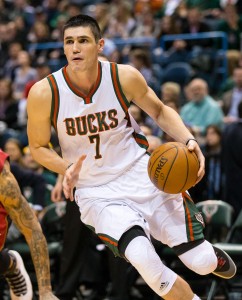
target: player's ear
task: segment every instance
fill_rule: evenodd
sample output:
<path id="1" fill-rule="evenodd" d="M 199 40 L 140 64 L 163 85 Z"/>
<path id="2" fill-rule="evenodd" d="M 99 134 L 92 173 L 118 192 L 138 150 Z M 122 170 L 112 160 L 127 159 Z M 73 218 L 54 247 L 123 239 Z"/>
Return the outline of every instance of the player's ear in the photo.
<path id="1" fill-rule="evenodd" d="M 103 51 L 105 42 L 103 38 L 101 38 L 98 42 L 98 48 L 100 54 L 102 51 Z"/>

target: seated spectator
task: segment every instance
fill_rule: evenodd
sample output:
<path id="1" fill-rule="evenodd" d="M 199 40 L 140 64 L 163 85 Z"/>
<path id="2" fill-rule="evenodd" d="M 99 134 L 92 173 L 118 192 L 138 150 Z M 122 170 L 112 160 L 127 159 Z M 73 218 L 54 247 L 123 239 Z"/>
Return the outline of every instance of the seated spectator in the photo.
<path id="1" fill-rule="evenodd" d="M 31 66 L 31 61 L 30 56 L 27 51 L 20 51 L 18 55 L 18 62 L 19 66 L 15 69 L 14 86 L 13 84 L 14 91 L 14 95 L 16 99 L 20 99 L 24 97 L 24 92 L 25 86 L 29 81 L 36 80 L 37 78 L 37 71 L 32 67 Z"/>
<path id="2" fill-rule="evenodd" d="M 181 62 L 187 62 L 188 64 L 190 57 L 190 55 L 187 49 L 187 42 L 184 40 L 180 40 L 178 39 L 173 42 L 172 42 L 171 46 L 168 50 L 163 52 L 160 56 L 160 63 L 163 68 L 170 67 L 168 66 L 172 63 Z M 154 52 L 155 56 L 158 51 L 158 49 L 155 49 Z"/>
<path id="3" fill-rule="evenodd" d="M 153 37 L 158 35 L 158 33 L 160 26 L 160 20 L 154 18 L 154 15 L 150 8 L 142 10 L 137 16 L 136 14 L 137 24 L 137 25 L 133 33 L 132 32 L 132 37 Z"/>
<path id="4" fill-rule="evenodd" d="M 167 102 L 173 102 L 177 105 L 178 107 L 181 101 L 180 96 L 181 98 L 181 88 L 179 84 L 174 82 L 166 82 L 161 85 L 161 98 L 164 103 L 167 104 Z"/>
<path id="5" fill-rule="evenodd" d="M 233 84 L 234 84 L 233 88 L 222 95 L 221 99 L 221 103 L 224 114 L 225 115 L 224 120 L 225 123 L 229 123 L 237 120 L 238 118 L 238 105 L 242 99 L 242 67 L 238 67 L 240 68 L 235 68 L 233 72 Z"/>
<path id="6" fill-rule="evenodd" d="M 23 0 L 21 1 L 12 1 L 10 2 L 11 8 L 9 12 L 9 17 L 10 15 L 11 20 L 15 20 L 18 16 L 22 16 L 27 27 L 31 27 L 33 25 L 34 21 L 34 8 L 30 3 L 29 5 L 27 0 Z"/>
<path id="7" fill-rule="evenodd" d="M 159 89 L 160 84 L 159 79 L 154 76 L 154 72 L 153 72 L 151 60 L 149 54 L 149 52 L 145 50 L 137 48 L 138 49 L 131 50 L 129 54 L 129 61 L 128 63 L 134 67 L 141 72 L 141 73 L 144 77 L 148 85 L 153 88 L 153 90 L 157 93 Z"/>
<path id="8" fill-rule="evenodd" d="M 23 151 L 23 147 L 21 143 L 18 139 L 14 138 L 9 138 L 6 142 L 4 146 L 4 150 L 9 156 L 10 161 L 11 163 L 14 162 L 20 165 L 22 165 Z"/>
<path id="9" fill-rule="evenodd" d="M 221 160 L 222 142 L 221 143 L 222 137 L 222 131 L 218 126 L 214 125 L 210 125 L 206 128 L 205 139 L 205 144 L 201 145 L 201 149 L 205 157 L 205 171 L 206 169 L 205 175 L 201 181 L 195 186 L 190 189 L 189 191 L 194 199 L 197 201 L 203 201 L 209 199 L 223 199 L 223 191 L 224 193 L 223 184 L 223 173 Z"/>
<path id="10" fill-rule="evenodd" d="M 193 7 L 188 9 L 187 21 L 182 29 L 182 33 L 186 33 L 193 34 L 207 32 L 211 31 L 209 25 L 204 22 L 202 16 L 201 12 L 198 7 Z M 192 40 L 187 42 L 187 49 L 192 50 L 199 45 L 200 48 L 209 47 L 211 47 L 213 41 L 210 39 L 205 39 L 201 40 Z"/>
<path id="11" fill-rule="evenodd" d="M 119 58 L 120 60 L 121 55 L 116 45 L 111 39 L 105 38 L 105 46 L 103 51 L 100 55 L 99 53 L 99 57 L 103 55 L 107 56 L 106 57 L 106 60 L 114 62 L 119 63 Z"/>
<path id="12" fill-rule="evenodd" d="M 237 13 L 236 8 L 235 6 L 231 4 L 227 4 L 224 8 L 224 16 L 221 20 L 219 25 L 218 26 L 218 30 L 226 33 L 228 37 L 228 49 L 227 53 L 228 65 L 228 71 L 229 75 L 232 75 L 234 64 L 238 61 L 240 54 L 240 36 L 242 29 L 242 17 Z"/>
<path id="13" fill-rule="evenodd" d="M 41 211 L 45 205 L 44 201 L 43 192 L 46 186 L 45 181 L 42 175 L 26 169 L 26 167 L 23 162 L 23 148 L 19 140 L 14 138 L 11 138 L 6 141 L 4 148 L 4 151 L 9 155 L 10 161 L 11 169 L 20 187 L 21 191 L 28 200 L 29 200 L 31 192 L 33 194 L 32 201 L 34 208 L 37 212 Z"/>
<path id="14" fill-rule="evenodd" d="M 105 36 L 105 33 L 108 28 L 108 26 L 110 15 L 110 11 L 108 3 L 97 3 L 94 8 L 94 16 L 96 20 L 97 21 L 100 28 L 103 36 Z"/>
<path id="15" fill-rule="evenodd" d="M 208 1 L 200 0 L 187 0 L 183 1 L 185 2 L 188 8 L 198 7 L 203 13 L 203 15 L 206 14 L 206 15 L 212 10 L 216 9 L 220 9 L 220 1 L 222 0 L 212 0 Z"/>
<path id="16" fill-rule="evenodd" d="M 212 124 L 219 126 L 220 128 L 223 124 L 223 114 L 222 110 L 218 104 L 209 94 L 208 88 L 208 84 L 203 79 L 197 78 L 193 79 L 187 87 L 188 94 L 190 98 L 190 101 L 182 106 L 180 112 L 181 117 L 186 124 L 190 126 L 195 133 L 199 136 L 204 136 L 207 127 Z"/>
<path id="17" fill-rule="evenodd" d="M 235 69 L 240 68 L 242 68 L 242 53 L 241 53 L 238 59 L 238 61 L 234 67 L 232 71 L 232 75 L 228 76 L 224 82 L 221 85 L 219 89 L 217 97 L 218 97 L 219 100 L 221 96 L 225 93 L 233 88 L 235 84 L 234 81 L 234 77 L 233 79 Z"/>
<path id="18" fill-rule="evenodd" d="M 23 148 L 23 154 L 22 163 L 25 168 L 34 172 L 37 174 L 40 174 L 43 178 L 45 182 L 45 188 L 42 192 L 42 196 L 44 200 L 44 206 L 46 206 L 52 203 L 51 198 L 51 192 L 56 183 L 56 175 L 45 168 L 34 160 L 28 146 L 27 146 Z M 32 192 L 28 199 L 29 202 L 33 202 L 33 195 Z"/>
<path id="19" fill-rule="evenodd" d="M 240 102 L 238 106 L 238 117 L 239 117 L 237 121 L 227 125 L 224 130 L 222 136 L 222 161 L 225 177 L 225 182 L 224 186 L 225 190 L 225 201 L 229 203 L 233 206 L 235 214 L 234 217 L 236 217 L 242 208 L 241 194 L 242 190 L 241 184 L 242 180 L 242 126 L 242 102 Z"/>
<path id="20" fill-rule="evenodd" d="M 200 9 L 199 8 L 194 6 L 195 7 L 191 7 L 188 9 L 187 22 L 182 30 L 183 33 L 189 33 L 193 34 L 196 33 L 209 32 L 210 30 L 210 28 L 203 20 L 202 14 Z"/>
<path id="21" fill-rule="evenodd" d="M 14 78 L 14 72 L 15 70 L 18 66 L 18 61 L 17 56 L 18 58 L 18 53 L 23 50 L 22 46 L 20 43 L 16 42 L 13 42 L 9 45 L 8 50 L 8 57 L 4 65 L 4 71 L 3 69 L 4 75 L 4 77 L 9 78 L 7 79 L 13 80 Z"/>
<path id="22" fill-rule="evenodd" d="M 177 34 L 181 33 L 181 31 L 179 27 L 177 25 L 175 21 L 173 16 L 171 15 L 167 15 L 162 17 L 160 26 L 160 30 L 157 36 L 158 41 L 159 40 L 166 35 Z M 172 45 L 172 42 L 167 42 L 166 45 L 165 49 L 169 49 Z"/>
<path id="23" fill-rule="evenodd" d="M 132 33 L 136 26 L 136 21 L 132 13 L 132 4 L 128 1 L 121 1 L 114 5 L 113 6 L 113 12 L 109 19 L 109 22 L 107 28 L 105 32 L 105 37 L 110 38 L 125 38 L 130 37 Z"/>
<path id="24" fill-rule="evenodd" d="M 10 163 L 12 172 L 14 175 L 20 187 L 22 193 L 28 201 L 29 203 L 30 201 L 30 196 L 32 193 L 32 197 L 31 200 L 32 206 L 37 216 L 40 213 L 45 206 L 45 200 L 43 194 L 44 189 L 45 191 L 46 184 L 44 179 L 42 175 L 34 172 L 30 170 L 26 170 L 23 166 L 19 165 L 16 163 Z"/>
<path id="25" fill-rule="evenodd" d="M 9 79 L 3 78 L 4 79 L 0 79 L 0 121 L 5 122 L 8 128 L 17 129 L 18 125 L 17 126 L 18 112 L 18 102 L 14 97 L 13 91 L 13 87 L 11 82 Z"/>

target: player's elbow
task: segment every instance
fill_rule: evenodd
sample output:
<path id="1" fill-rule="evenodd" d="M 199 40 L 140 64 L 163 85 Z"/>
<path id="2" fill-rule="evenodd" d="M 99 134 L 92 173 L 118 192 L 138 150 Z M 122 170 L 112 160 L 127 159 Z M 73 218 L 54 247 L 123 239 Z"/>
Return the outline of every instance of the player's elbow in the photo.
<path id="1" fill-rule="evenodd" d="M 161 105 L 158 106 L 152 115 L 153 120 L 157 123 L 159 124 L 160 123 L 160 119 L 161 121 L 164 117 L 164 106 L 161 102 Z"/>
<path id="2" fill-rule="evenodd" d="M 34 160 L 38 161 L 39 159 L 39 152 L 40 146 L 37 146 L 30 143 L 29 145 L 29 149 L 32 156 Z"/>

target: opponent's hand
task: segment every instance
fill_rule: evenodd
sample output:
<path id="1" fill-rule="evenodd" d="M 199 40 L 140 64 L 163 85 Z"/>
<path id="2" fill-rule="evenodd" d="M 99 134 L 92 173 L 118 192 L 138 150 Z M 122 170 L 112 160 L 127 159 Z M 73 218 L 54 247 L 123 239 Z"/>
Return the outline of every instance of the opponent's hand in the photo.
<path id="1" fill-rule="evenodd" d="M 63 200 L 62 193 L 63 189 L 62 184 L 62 182 L 57 182 L 56 184 L 51 191 L 51 201 L 54 202 L 58 202 L 62 200 Z"/>
<path id="2" fill-rule="evenodd" d="M 199 168 L 197 176 L 197 180 L 195 184 L 196 185 L 203 177 L 205 173 L 205 159 L 203 154 L 198 144 L 195 140 L 190 140 L 188 143 L 187 147 L 189 151 L 194 151 L 196 154 L 198 158 L 200 167 Z"/>
<path id="3" fill-rule="evenodd" d="M 59 300 L 59 298 L 58 298 L 50 291 L 42 293 L 39 295 L 39 300 Z"/>
<path id="4" fill-rule="evenodd" d="M 71 200 L 72 202 L 74 199 L 73 194 L 73 190 L 78 180 L 80 171 L 81 171 L 82 165 L 86 157 L 86 155 L 82 155 L 76 163 L 74 163 L 66 170 L 63 181 L 63 191 L 66 198 Z"/>

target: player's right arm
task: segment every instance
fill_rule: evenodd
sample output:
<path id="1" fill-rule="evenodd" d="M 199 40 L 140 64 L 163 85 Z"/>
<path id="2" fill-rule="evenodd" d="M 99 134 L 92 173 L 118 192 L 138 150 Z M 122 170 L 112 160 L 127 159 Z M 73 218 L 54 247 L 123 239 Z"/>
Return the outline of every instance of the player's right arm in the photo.
<path id="1" fill-rule="evenodd" d="M 21 194 L 19 187 L 12 173 L 11 174 L 9 163 L 5 161 L 3 169 L 0 175 L 0 201 L 16 226 L 24 236 L 29 246 L 36 273 L 39 290 L 40 300 L 55 300 L 59 299 L 53 295 L 51 285 L 49 258 L 47 243 L 42 231 L 41 227 L 33 211 L 27 201 Z"/>
<path id="2" fill-rule="evenodd" d="M 47 79 L 43 79 L 35 84 L 31 89 L 28 96 L 27 105 L 28 122 L 27 126 L 27 130 L 30 150 L 35 160 L 45 167 L 55 172 L 60 174 L 64 174 L 67 167 L 68 167 L 69 163 L 61 158 L 56 152 L 49 148 L 48 143 L 49 145 L 51 134 L 51 118 L 50 120 L 51 111 L 52 93 Z"/>

